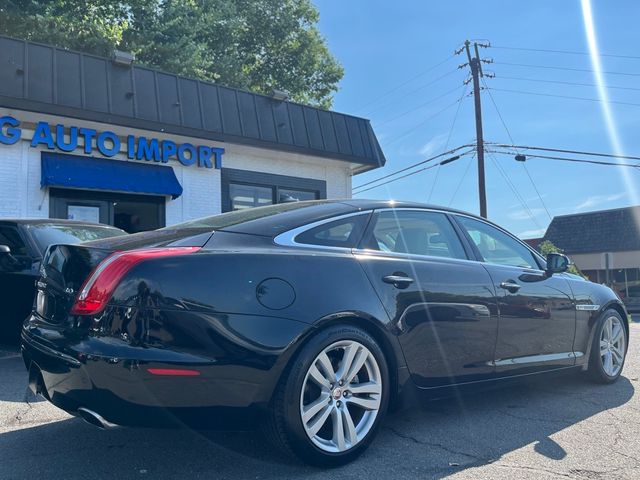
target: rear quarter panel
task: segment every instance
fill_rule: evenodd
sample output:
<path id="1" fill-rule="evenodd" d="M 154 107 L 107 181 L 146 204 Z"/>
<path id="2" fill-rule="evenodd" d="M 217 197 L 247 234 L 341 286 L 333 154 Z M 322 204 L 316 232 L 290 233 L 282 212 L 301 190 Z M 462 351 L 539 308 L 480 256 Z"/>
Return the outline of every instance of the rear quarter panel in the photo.
<path id="1" fill-rule="evenodd" d="M 257 404 L 269 398 L 272 388 L 291 357 L 316 328 L 349 317 L 356 317 L 378 325 L 392 349 L 397 363 L 403 363 L 399 347 L 391 332 L 387 314 L 360 266 L 350 253 L 332 253 L 311 251 L 270 249 L 233 251 L 204 251 L 189 255 L 151 260 L 134 267 L 118 286 L 110 303 L 108 319 L 101 322 L 100 331 L 93 334 L 113 337 L 128 344 L 163 350 L 176 351 L 199 356 L 218 365 L 228 361 L 241 367 L 244 373 L 239 376 L 258 388 L 251 395 Z"/>
<path id="2" fill-rule="evenodd" d="M 239 252 L 202 251 L 195 254 L 144 262 L 130 271 L 115 292 L 111 303 L 123 306 L 132 306 L 173 310 L 210 311 L 269 317 L 276 316 L 313 324 L 327 316 L 344 311 L 359 311 L 386 323 L 387 316 L 363 271 L 350 253 L 331 253 L 311 251 L 266 249 L 257 249 Z"/>

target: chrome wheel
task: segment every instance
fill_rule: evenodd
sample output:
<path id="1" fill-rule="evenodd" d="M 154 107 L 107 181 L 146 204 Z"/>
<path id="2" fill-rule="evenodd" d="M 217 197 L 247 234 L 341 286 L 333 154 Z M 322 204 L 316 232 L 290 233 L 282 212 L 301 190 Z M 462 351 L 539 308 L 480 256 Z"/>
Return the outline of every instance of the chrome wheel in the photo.
<path id="1" fill-rule="evenodd" d="M 381 405 L 382 387 L 382 379 L 379 366 L 374 356 L 364 345 L 352 340 L 346 340 L 333 343 L 327 347 L 315 358 L 304 378 L 300 399 L 300 413 L 304 430 L 314 445 L 326 452 L 342 452 L 350 449 L 364 439 L 373 426 Z"/>
<path id="2" fill-rule="evenodd" d="M 601 332 L 600 341 L 600 357 L 604 372 L 611 377 L 615 377 L 620 371 L 623 365 L 626 347 L 626 339 L 624 327 L 619 319 L 615 316 L 610 316 L 605 321 Z"/>

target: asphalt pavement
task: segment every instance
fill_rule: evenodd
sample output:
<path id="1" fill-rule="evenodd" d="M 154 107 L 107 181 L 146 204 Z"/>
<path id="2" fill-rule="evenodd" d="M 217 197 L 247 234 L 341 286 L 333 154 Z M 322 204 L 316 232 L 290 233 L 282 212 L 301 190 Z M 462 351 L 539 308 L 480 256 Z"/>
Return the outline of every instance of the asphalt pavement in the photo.
<path id="1" fill-rule="evenodd" d="M 590 384 L 578 375 L 524 383 L 465 397 L 431 402 L 388 415 L 379 436 L 366 453 L 351 465 L 331 470 L 311 468 L 281 456 L 257 433 L 206 433 L 187 430 L 121 429 L 102 431 L 68 415 L 28 392 L 26 373 L 21 359 L 14 350 L 0 349 L 0 479 L 167 479 L 276 479 L 302 478 L 309 479 L 445 478 L 460 479 L 640 479 L 640 396 L 637 392 L 640 372 L 640 324 L 632 324 L 630 349 L 623 375 L 617 383 L 607 386 Z"/>

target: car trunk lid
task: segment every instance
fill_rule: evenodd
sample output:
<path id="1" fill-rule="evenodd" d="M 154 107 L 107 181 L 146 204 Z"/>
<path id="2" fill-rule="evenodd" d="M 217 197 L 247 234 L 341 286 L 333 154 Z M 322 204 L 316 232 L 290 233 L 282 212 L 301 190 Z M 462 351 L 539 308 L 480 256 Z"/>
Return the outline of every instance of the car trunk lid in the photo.
<path id="1" fill-rule="evenodd" d="M 94 268 L 103 260 L 112 253 L 112 250 L 87 247 L 83 245 L 52 245 L 47 251 L 40 268 L 40 277 L 36 284 L 37 289 L 34 310 L 38 315 L 49 323 L 60 324 L 66 319 L 79 290 Z"/>
<path id="2" fill-rule="evenodd" d="M 117 252 L 137 251 L 144 249 L 167 247 L 177 250 L 186 247 L 202 247 L 212 235 L 211 229 L 182 229 L 180 230 L 162 230 L 100 240 L 72 245 L 65 244 L 53 245 L 49 247 L 41 264 L 40 277 L 36 285 L 37 289 L 34 310 L 37 315 L 48 323 L 62 325 L 67 320 L 72 309 L 84 284 L 98 265 L 111 255 Z"/>

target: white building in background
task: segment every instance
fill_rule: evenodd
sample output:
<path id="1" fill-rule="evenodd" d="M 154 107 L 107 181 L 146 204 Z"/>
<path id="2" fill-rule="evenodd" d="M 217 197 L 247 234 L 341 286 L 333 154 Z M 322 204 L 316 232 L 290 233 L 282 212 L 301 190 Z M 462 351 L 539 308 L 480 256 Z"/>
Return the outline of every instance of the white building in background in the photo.
<path id="1" fill-rule="evenodd" d="M 371 127 L 367 120 L 131 65 L 119 65 L 112 60 L 0 36 L 0 217 L 66 218 L 99 221 L 132 231 L 156 228 L 194 218 L 242 208 L 296 200 L 350 197 L 352 175 L 382 166 L 386 161 Z"/>
<path id="2" fill-rule="evenodd" d="M 604 283 L 612 287 L 624 301 L 630 310 L 640 311 L 640 206 L 629 207 L 581 213 L 554 217 L 542 240 L 549 240 L 567 254 L 584 275 L 594 282 Z"/>

